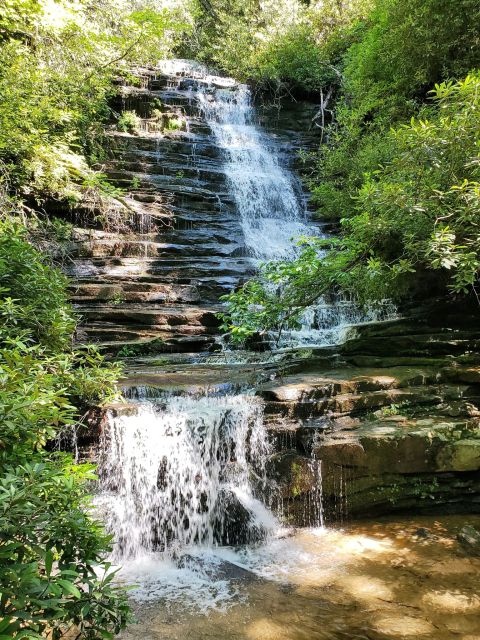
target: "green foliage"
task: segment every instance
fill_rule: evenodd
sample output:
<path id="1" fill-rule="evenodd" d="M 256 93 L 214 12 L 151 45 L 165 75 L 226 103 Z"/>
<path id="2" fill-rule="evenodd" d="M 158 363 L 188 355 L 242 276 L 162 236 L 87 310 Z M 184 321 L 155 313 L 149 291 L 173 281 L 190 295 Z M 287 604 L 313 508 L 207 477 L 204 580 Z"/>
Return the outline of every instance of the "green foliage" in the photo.
<path id="1" fill-rule="evenodd" d="M 224 315 L 224 329 L 241 340 L 256 332 L 297 326 L 299 317 L 304 308 L 329 292 L 341 292 L 366 304 L 388 298 L 400 301 L 420 288 L 440 292 L 446 287 L 455 294 L 465 294 L 477 286 L 480 272 L 480 236 L 478 228 L 480 217 L 480 157 L 478 143 L 480 139 L 480 74 L 476 73 L 457 83 L 447 82 L 437 85 L 432 92 L 434 107 L 425 107 L 420 117 L 391 131 L 386 143 L 393 151 L 391 161 L 366 177 L 354 200 L 354 214 L 342 220 L 342 234 L 324 254 L 325 242 L 317 239 L 303 240 L 299 258 L 288 262 L 276 262 L 264 265 L 258 277 L 246 283 L 241 290 L 226 297 L 229 312 Z"/>
<path id="2" fill-rule="evenodd" d="M 25 229 L 17 225 L 6 222 L 0 225 L 0 329 L 3 338 L 20 336 L 41 343 L 52 350 L 59 350 L 69 345 L 75 324 L 75 320 L 67 302 L 66 279 L 60 272 L 50 267 L 33 247 L 27 242 Z"/>
<path id="3" fill-rule="evenodd" d="M 168 118 L 167 122 L 165 126 L 165 129 L 169 131 L 182 130 L 184 130 L 186 126 L 186 122 L 184 119 L 180 118 L 176 117 L 178 118 Z"/>
<path id="4" fill-rule="evenodd" d="M 479 74 L 469 73 L 480 61 L 480 5 L 473 0 L 426 0 L 420 4 L 415 0 L 375 0 L 370 7 L 362 2 L 351 2 L 348 19 L 326 5 L 306 23 L 306 33 L 320 48 L 322 64 L 341 73 L 341 80 L 330 80 L 330 88 L 340 92 L 333 122 L 324 129 L 316 167 L 308 179 L 319 218 L 339 222 L 341 234 L 325 254 L 324 243 L 315 239 L 304 242 L 297 260 L 264 265 L 258 277 L 245 284 L 242 289 L 226 298 L 229 312 L 223 315 L 224 329 L 240 340 L 255 333 L 297 326 L 303 309 L 324 295 L 338 292 L 365 304 L 390 298 L 400 301 L 418 294 L 464 295 L 477 288 L 480 265 L 478 226 L 479 214 Z M 274 75 L 277 54 L 281 55 L 281 48 L 272 55 L 270 75 Z M 326 75 L 318 84 L 329 81 Z"/>
<path id="5" fill-rule="evenodd" d="M 117 128 L 119 131 L 126 132 L 132 134 L 137 133 L 139 128 L 140 119 L 134 111 L 124 111 L 120 116 L 117 123 Z"/>
<path id="6" fill-rule="evenodd" d="M 72 350 L 71 344 L 75 318 L 67 301 L 64 276 L 45 263 L 44 258 L 26 240 L 26 232 L 19 225 L 6 221 L 0 225 L 0 381 L 0 556 L 0 636 L 14 639 L 44 637 L 59 638 L 74 629 L 76 637 L 92 639 L 112 637 L 122 629 L 130 618 L 124 591 L 113 582 L 114 574 L 105 558 L 112 542 L 91 515 L 87 487 L 95 478 L 90 465 L 75 465 L 69 455 L 50 452 L 51 442 L 64 430 L 73 429 L 81 407 L 103 402 L 117 397 L 115 382 L 119 374 L 118 367 L 106 367 L 102 357 L 94 349 Z"/>
<path id="7" fill-rule="evenodd" d="M 478 223 L 480 211 L 479 187 L 480 91 L 480 73 L 469 75 L 464 81 L 441 83 L 431 92 L 436 104 L 436 109 L 425 109 L 418 119 L 412 119 L 409 125 L 403 125 L 391 133 L 395 149 L 395 156 L 389 164 L 366 179 L 358 194 L 357 214 L 345 223 L 345 229 L 356 242 L 360 242 L 369 247 L 374 268 L 390 274 L 395 286 L 413 274 L 416 281 L 419 273 L 436 270 L 454 293 L 467 293 L 470 288 L 476 285 L 480 266 Z"/>
<path id="8" fill-rule="evenodd" d="M 76 318 L 68 301 L 66 278 L 48 262 L 45 251 L 53 254 L 61 244 L 68 249 L 72 229 L 68 224 L 45 220 L 32 212 L 54 200 L 93 211 L 97 218 L 109 223 L 111 207 L 117 216 L 122 196 L 94 166 L 105 158 L 103 126 L 112 119 L 108 101 L 116 90 L 113 80 L 120 75 L 129 75 L 131 66 L 155 63 L 170 52 L 189 29 L 187 2 L 167 10 L 150 1 L 106 0 L 99 3 L 68 0 L 5 0 L 0 11 L 0 328 L 0 630 L 0 638 L 74 637 L 92 639 L 113 638 L 130 619 L 124 590 L 114 583 L 114 573 L 106 559 L 112 543 L 93 516 L 87 489 L 95 480 L 91 466 L 74 464 L 70 456 L 51 452 L 55 441 L 65 431 L 70 432 L 87 408 L 118 398 L 115 384 L 120 372 L 118 365 L 108 365 L 95 348 L 73 348 Z M 139 120 L 126 112 L 120 119 L 120 128 L 134 132 Z"/>
<path id="9" fill-rule="evenodd" d="M 158 9 L 148 0 L 133 4 L 127 0 L 113 1 L 92 4 L 83 0 L 76 2 L 69 0 L 8 0 L 6 10 L 0 18 L 0 159 L 8 173 L 9 186 L 22 196 L 41 202 L 51 197 L 73 203 L 82 200 L 96 174 L 89 166 L 103 158 L 103 126 L 111 115 L 108 102 L 114 91 L 113 79 L 131 64 L 151 64 L 169 53 L 188 29 L 186 8 Z M 103 193 L 104 183 L 101 179 L 94 187 Z"/>
<path id="10" fill-rule="evenodd" d="M 333 285 L 336 272 L 347 268 L 352 255 L 331 249 L 326 253 L 327 241 L 314 238 L 304 238 L 299 241 L 299 255 L 296 260 L 278 261 L 263 264 L 258 275 L 245 283 L 241 289 L 223 297 L 228 309 L 227 313 L 221 314 L 223 330 L 229 332 L 233 340 L 240 342 L 257 332 L 265 332 L 300 327 L 300 316 L 305 308 L 316 301 L 323 293 L 327 293 Z"/>
<path id="11" fill-rule="evenodd" d="M 350 40 L 348 27 L 361 18 L 370 4 L 370 0 L 359 0 L 347 3 L 339 3 L 334 0 L 327 0 L 319 6 L 311 6 L 298 0 L 279 0 L 259 3 L 255 0 L 235 0 L 227 2 L 223 0 L 198 0 L 195 38 L 198 46 L 193 48 L 194 55 L 219 66 L 225 71 L 237 78 L 251 80 L 259 84 L 277 88 L 283 84 L 311 92 L 333 83 L 338 83 L 340 74 L 335 65 Z"/>
<path id="12" fill-rule="evenodd" d="M 165 351 L 165 346 L 164 341 L 160 338 L 156 338 L 142 343 L 128 344 L 124 345 L 118 352 L 118 358 L 125 358 L 148 355 L 154 355 L 161 351 Z"/>
<path id="13" fill-rule="evenodd" d="M 392 159 L 395 150 L 387 134 L 392 126 L 408 119 L 420 108 L 433 85 L 449 77 L 460 79 L 480 62 L 480 5 L 474 0 L 460 0 L 454 3 L 447 0 L 424 0 L 419 7 L 418 0 L 376 0 L 373 10 L 363 24 L 357 24 L 351 31 L 352 44 L 343 55 L 342 72 L 342 97 L 336 108 L 335 121 L 327 132 L 328 144 L 320 149 L 318 171 L 312 182 L 314 196 L 321 217 L 339 219 L 353 213 L 355 192 L 362 184 L 364 174 L 372 172 Z"/>
<path id="14" fill-rule="evenodd" d="M 41 637 L 48 631 L 52 638 L 59 638 L 72 628 L 83 638 L 106 638 L 120 631 L 129 616 L 124 593 L 111 582 L 114 574 L 102 558 L 110 543 L 97 524 L 86 513 L 87 504 L 83 484 L 95 478 L 87 465 L 75 466 L 66 458 L 52 456 L 48 459 L 37 454 L 26 463 L 3 466 L 0 481 L 0 579 L 2 594 L 0 609 L 2 636 L 10 638 Z M 94 567 L 98 563 L 100 572 L 98 577 Z"/>

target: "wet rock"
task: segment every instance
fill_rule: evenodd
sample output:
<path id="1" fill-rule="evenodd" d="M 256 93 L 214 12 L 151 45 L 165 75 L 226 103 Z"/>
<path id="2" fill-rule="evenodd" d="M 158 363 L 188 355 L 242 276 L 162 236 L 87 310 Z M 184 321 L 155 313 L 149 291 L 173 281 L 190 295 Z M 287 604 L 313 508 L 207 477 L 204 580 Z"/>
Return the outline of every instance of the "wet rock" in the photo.
<path id="1" fill-rule="evenodd" d="M 178 567 L 201 571 L 202 574 L 214 580 L 225 580 L 244 583 L 263 582 L 264 580 L 253 572 L 246 569 L 232 562 L 215 557 L 206 558 L 201 556 L 197 556 L 185 554 L 177 561 Z"/>
<path id="2" fill-rule="evenodd" d="M 462 439 L 449 443 L 439 451 L 436 462 L 438 470 L 443 471 L 475 471 L 480 470 L 480 432 L 477 438 Z"/>
<path id="3" fill-rule="evenodd" d="M 213 525 L 214 539 L 217 544 L 230 546 L 241 545 L 257 542 L 264 539 L 266 535 L 266 531 L 260 525 L 256 523 L 253 514 L 239 499 L 232 491 L 222 490 L 218 496 L 216 510 Z"/>
<path id="4" fill-rule="evenodd" d="M 421 539 L 427 539 L 432 536 L 428 529 L 421 527 L 417 529 L 416 529 L 414 533 L 414 536 Z"/>
<path id="5" fill-rule="evenodd" d="M 360 442 L 353 438 L 344 440 L 338 439 L 334 443 L 328 443 L 320 444 L 315 450 L 315 456 L 327 464 L 333 465 L 366 468 L 368 467 L 368 458 L 364 448 Z"/>
<path id="6" fill-rule="evenodd" d="M 295 450 L 291 450 L 273 456 L 269 462 L 269 476 L 276 480 L 283 498 L 296 498 L 307 494 L 318 485 L 318 472 L 314 459 L 300 455 Z"/>
<path id="7" fill-rule="evenodd" d="M 464 548 L 471 554 L 476 556 L 480 556 L 480 532 L 470 525 L 465 525 L 467 526 L 463 527 L 457 536 L 457 538 Z"/>
<path id="8" fill-rule="evenodd" d="M 193 91 L 198 89 L 199 85 L 198 81 L 188 78 L 186 78 L 179 81 L 178 88 L 183 91 L 187 90 L 191 90 Z"/>
<path id="9" fill-rule="evenodd" d="M 444 372 L 450 379 L 455 380 L 459 382 L 466 383 L 471 383 L 480 384 L 480 367 L 457 367 L 448 369 Z"/>
<path id="10" fill-rule="evenodd" d="M 335 421 L 325 416 L 320 418 L 305 420 L 297 431 L 297 442 L 303 453 L 311 454 L 314 448 L 327 432 L 332 431 L 335 427 Z"/>

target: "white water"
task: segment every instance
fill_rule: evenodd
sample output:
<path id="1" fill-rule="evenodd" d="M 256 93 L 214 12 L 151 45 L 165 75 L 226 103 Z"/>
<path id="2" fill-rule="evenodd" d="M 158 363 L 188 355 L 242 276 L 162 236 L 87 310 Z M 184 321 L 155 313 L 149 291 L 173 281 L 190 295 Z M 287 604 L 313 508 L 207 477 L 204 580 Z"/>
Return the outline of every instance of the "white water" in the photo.
<path id="1" fill-rule="evenodd" d="M 279 151 L 273 139 L 263 132 L 255 122 L 255 110 L 252 104 L 250 91 L 247 86 L 236 84 L 231 80 L 220 88 L 206 76 L 196 94 L 203 114 L 223 154 L 224 167 L 229 191 L 232 195 L 240 218 L 247 254 L 258 263 L 274 260 L 293 259 L 298 252 L 296 240 L 303 236 L 325 237 L 318 226 L 309 221 L 302 190 L 294 174 L 279 161 Z M 365 311 L 349 300 L 337 300 L 328 302 L 322 298 L 317 304 L 305 310 L 301 320 L 301 328 L 284 332 L 277 346 L 284 347 L 307 345 L 321 346 L 338 344 L 345 341 L 350 325 L 392 317 L 395 311 L 392 304 L 385 303 Z"/>
<path id="2" fill-rule="evenodd" d="M 265 537 L 279 526 L 276 519 L 257 496 L 266 496 L 265 462 L 270 451 L 260 405 L 255 398 L 247 396 L 203 397 L 173 396 L 167 398 L 164 407 L 143 401 L 131 415 L 110 415 L 102 437 L 100 466 L 101 492 L 96 503 L 105 510 L 108 528 L 116 535 L 115 558 L 135 558 L 152 551 L 160 551 L 170 557 L 195 545 L 210 547 L 219 544 L 244 543 Z"/>
<path id="3" fill-rule="evenodd" d="M 255 124 L 255 112 L 248 87 L 239 84 L 234 88 L 210 90 L 205 87 L 197 93 L 202 112 L 224 154 L 224 165 L 229 191 L 233 196 L 240 219 L 248 255 L 260 261 L 289 258 L 295 255 L 294 238 L 304 235 L 318 235 L 318 229 L 308 222 L 301 191 L 292 173 L 281 165 L 271 139 Z"/>
<path id="4" fill-rule="evenodd" d="M 277 342 L 277 346 L 282 348 L 304 346 L 325 346 L 341 344 L 351 337 L 352 329 L 356 325 L 371 322 L 375 322 L 396 317 L 396 307 L 388 301 L 372 305 L 369 309 L 361 308 L 356 304 L 349 300 L 339 298 L 333 301 L 329 302 L 321 298 L 317 304 L 306 309 L 300 320 L 301 328 L 284 331 Z"/>

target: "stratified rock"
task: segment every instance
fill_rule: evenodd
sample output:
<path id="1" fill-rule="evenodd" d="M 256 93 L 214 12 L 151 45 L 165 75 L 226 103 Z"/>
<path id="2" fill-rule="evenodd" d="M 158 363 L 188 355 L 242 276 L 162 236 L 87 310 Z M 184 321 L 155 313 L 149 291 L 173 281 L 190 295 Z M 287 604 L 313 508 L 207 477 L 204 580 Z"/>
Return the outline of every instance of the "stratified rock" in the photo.
<path id="1" fill-rule="evenodd" d="M 296 498 L 309 493 L 316 486 L 318 478 L 315 467 L 315 463 L 312 458 L 300 455 L 294 450 L 284 452 L 274 455 L 269 462 L 269 474 L 278 484 L 282 496 L 286 498 L 292 497 Z"/>

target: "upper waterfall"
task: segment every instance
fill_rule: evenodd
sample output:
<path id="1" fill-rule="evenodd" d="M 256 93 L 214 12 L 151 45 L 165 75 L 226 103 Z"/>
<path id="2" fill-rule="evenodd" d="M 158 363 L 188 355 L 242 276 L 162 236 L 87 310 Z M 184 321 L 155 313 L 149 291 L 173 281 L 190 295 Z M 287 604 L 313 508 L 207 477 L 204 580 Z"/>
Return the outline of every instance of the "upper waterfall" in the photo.
<path id="1" fill-rule="evenodd" d="M 304 195 L 299 180 L 279 159 L 279 150 L 273 138 L 265 133 L 256 121 L 257 117 L 249 87 L 230 78 L 213 74 L 207 67 L 194 61 L 182 60 L 167 60 L 160 62 L 159 67 L 163 73 L 179 76 L 186 75 L 197 82 L 189 85 L 223 155 L 223 168 L 226 175 L 228 189 L 233 198 L 240 219 L 247 254 L 256 260 L 263 261 L 293 257 L 295 250 L 294 240 L 302 235 L 319 235 L 319 227 L 308 221 Z"/>
<path id="2" fill-rule="evenodd" d="M 293 174 L 281 165 L 272 139 L 265 135 L 255 123 L 255 111 L 252 105 L 250 90 L 246 85 L 238 85 L 232 89 L 217 89 L 211 92 L 205 86 L 197 92 L 203 114 L 224 154 L 224 167 L 229 188 L 241 220 L 245 243 L 249 256 L 263 261 L 287 258 L 295 254 L 294 238 L 304 235 L 318 235 L 318 228 L 308 223 L 302 191 Z"/>

